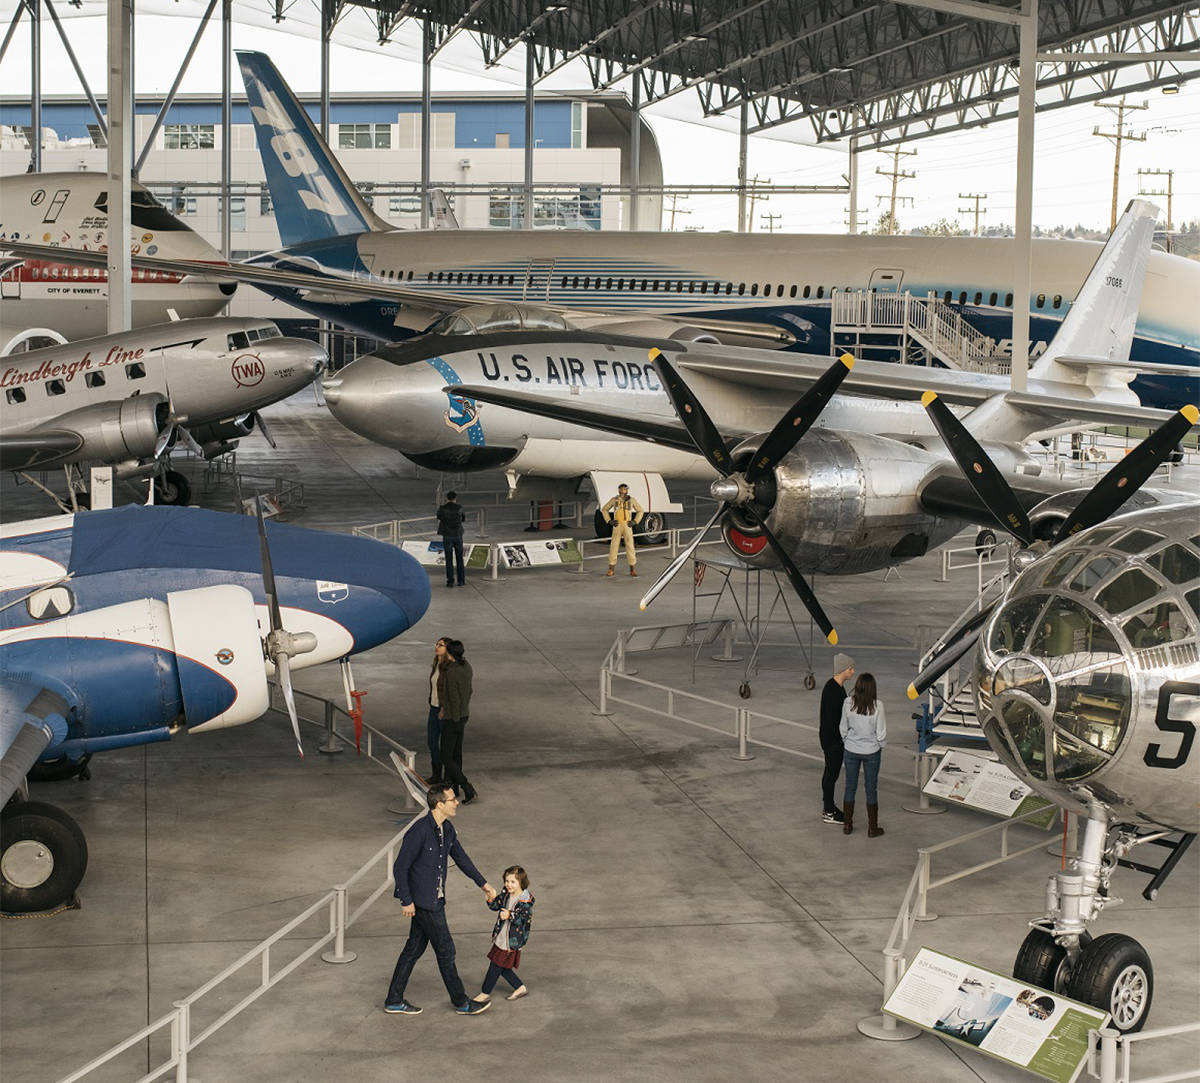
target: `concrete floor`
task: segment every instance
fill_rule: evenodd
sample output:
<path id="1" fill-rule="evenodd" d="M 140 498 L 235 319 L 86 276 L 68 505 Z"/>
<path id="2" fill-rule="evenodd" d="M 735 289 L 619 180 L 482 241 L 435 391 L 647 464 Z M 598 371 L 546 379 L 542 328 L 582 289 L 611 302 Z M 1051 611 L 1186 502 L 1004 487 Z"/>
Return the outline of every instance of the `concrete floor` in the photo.
<path id="1" fill-rule="evenodd" d="M 202 1081 L 386 1080 L 516 1073 L 527 1080 L 894 1080 L 1018 1080 L 1023 1073 L 930 1036 L 888 1045 L 860 1036 L 854 1023 L 879 1009 L 883 946 L 915 864 L 915 849 L 994 821 L 962 809 L 924 818 L 901 811 L 914 791 L 897 780 L 881 784 L 884 838 L 848 837 L 820 822 L 818 763 L 760 747 L 751 762 L 734 762 L 732 739 L 628 709 L 597 717 L 597 670 L 618 628 L 690 619 L 692 602 L 686 574 L 644 615 L 635 600 L 667 558 L 646 553 L 642 581 L 603 577 L 603 561 L 578 572 L 539 569 L 447 592 L 435 574 L 433 604 L 421 626 L 355 664 L 369 720 L 419 752 L 423 770 L 424 683 L 433 639 L 448 633 L 464 639 L 477 676 L 465 761 L 481 797 L 456 820 L 466 849 L 495 884 L 508 863 L 527 867 L 537 901 L 533 934 L 521 969 L 532 995 L 469 1020 L 452 1014 L 431 956 L 419 963 L 408 993 L 426 1012 L 416 1019 L 384 1015 L 381 1000 L 407 925 L 392 898 L 382 898 L 349 933 L 350 966 L 310 961 L 195 1052 L 191 1071 Z M 364 758 L 316 755 L 315 731 L 305 735 L 309 756 L 297 759 L 286 720 L 274 714 L 251 726 L 95 758 L 92 781 L 36 786 L 34 795 L 70 810 L 88 835 L 91 865 L 81 888 L 82 909 L 51 918 L 3 921 L 0 1069 L 5 1080 L 54 1081 L 160 1015 L 355 870 L 399 828 L 396 782 Z M 279 452 L 252 438 L 239 453 L 240 469 L 303 479 L 308 499 L 290 521 L 333 529 L 425 511 L 436 483 L 395 456 L 341 429 L 304 394 L 269 411 Z M 923 627 L 938 628 L 968 602 L 974 576 L 937 584 L 937 558 L 906 564 L 899 580 L 876 574 L 816 584 L 858 667 L 876 672 L 892 728 L 883 772 L 899 780 L 911 774 L 909 708 L 904 696 Z M 917 927 L 911 948 L 923 943 L 1006 973 L 1056 861 L 1041 851 L 933 894 L 938 920 Z M 1191 852 L 1153 905 L 1141 900 L 1142 876 L 1122 872 L 1115 885 L 1128 902 L 1109 911 L 1093 930 L 1136 934 L 1155 959 L 1157 987 L 1151 1025 L 1186 1023 L 1200 1016 L 1200 860 Z M 814 723 L 820 691 L 804 691 L 798 652 L 780 645 L 765 652 L 750 707 Z M 468 988 L 482 976 L 493 916 L 470 881 L 452 873 L 448 910 Z M 1200 1062 L 1200 1040 L 1137 1049 L 1137 1074 L 1178 1070 Z M 741 671 L 703 653 L 694 690 L 734 704 Z M 637 656 L 641 675 L 692 689 L 689 651 Z M 133 1049 L 98 1079 L 133 1079 L 157 1061 L 163 1043 Z M 250 990 L 254 967 L 199 1011 L 196 1030 Z M 44 503 L 4 480 L 5 519 L 45 513 Z M 337 696 L 340 677 L 332 667 L 299 674 L 299 687 Z M 197 496 L 206 506 L 231 507 L 228 486 Z M 789 730 L 790 746 L 816 752 L 816 736 Z M 296 937 L 278 947 L 277 967 L 303 948 Z M 992 855 L 992 849 L 965 847 L 963 865 Z M 821 648 L 814 663 L 823 682 L 832 651 Z"/>

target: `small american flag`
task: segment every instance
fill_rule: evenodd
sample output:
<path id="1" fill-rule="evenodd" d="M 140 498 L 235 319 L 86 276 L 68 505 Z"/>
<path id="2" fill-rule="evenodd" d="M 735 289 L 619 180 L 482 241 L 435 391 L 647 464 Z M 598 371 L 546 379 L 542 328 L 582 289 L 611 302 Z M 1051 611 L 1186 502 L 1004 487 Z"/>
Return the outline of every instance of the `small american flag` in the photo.
<path id="1" fill-rule="evenodd" d="M 706 565 L 703 561 L 696 561 L 694 564 L 694 584 L 697 589 L 701 586 L 705 575 Z"/>

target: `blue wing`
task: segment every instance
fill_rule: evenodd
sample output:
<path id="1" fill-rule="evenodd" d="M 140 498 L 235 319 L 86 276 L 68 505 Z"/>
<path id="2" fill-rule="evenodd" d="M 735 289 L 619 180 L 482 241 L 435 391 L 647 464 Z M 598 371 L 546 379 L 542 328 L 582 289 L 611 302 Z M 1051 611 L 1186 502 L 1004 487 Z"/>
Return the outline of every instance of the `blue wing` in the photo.
<path id="1" fill-rule="evenodd" d="M 63 740 L 67 735 L 67 718 L 77 698 L 61 682 L 39 679 L 37 674 L 23 673 L 16 679 L 6 679 L 0 691 L 0 806 L 6 803 L 20 786 L 29 770 L 49 747 Z"/>

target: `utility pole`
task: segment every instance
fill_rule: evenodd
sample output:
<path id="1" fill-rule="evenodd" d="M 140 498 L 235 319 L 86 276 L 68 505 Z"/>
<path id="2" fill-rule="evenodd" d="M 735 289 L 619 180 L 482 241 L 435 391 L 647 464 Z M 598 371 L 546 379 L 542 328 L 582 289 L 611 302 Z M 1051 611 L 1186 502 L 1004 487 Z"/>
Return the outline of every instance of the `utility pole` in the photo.
<path id="1" fill-rule="evenodd" d="M 882 152 L 892 157 L 892 170 L 886 170 L 876 167 L 877 174 L 891 179 L 890 197 L 876 197 L 878 202 L 882 202 L 886 198 L 889 205 L 889 233 L 893 234 L 897 232 L 897 226 L 895 214 L 897 202 L 906 203 L 911 206 L 913 202 L 912 197 L 898 197 L 897 193 L 900 180 L 914 179 L 917 174 L 913 171 L 901 170 L 899 166 L 901 157 L 916 156 L 917 150 L 906 151 L 898 146 L 890 151 Z"/>
<path id="2" fill-rule="evenodd" d="M 760 216 L 763 219 L 767 222 L 768 232 L 772 234 L 775 232 L 775 223 L 783 217 L 782 214 L 765 214 Z"/>
<path id="3" fill-rule="evenodd" d="M 989 197 L 987 193 L 959 193 L 959 199 L 974 201 L 974 207 L 959 207 L 958 214 L 973 214 L 974 218 L 973 236 L 979 236 L 980 216 L 986 214 L 986 209 L 981 209 L 981 202 Z"/>
<path id="4" fill-rule="evenodd" d="M 678 200 L 682 197 L 677 193 L 670 193 L 671 204 L 670 213 L 669 231 L 674 231 L 675 227 L 675 218 L 677 214 L 682 215 L 689 215 L 693 212 L 688 209 L 677 209 Z"/>
<path id="5" fill-rule="evenodd" d="M 848 215 L 844 217 L 843 221 L 849 228 L 849 233 L 853 235 L 869 227 L 869 217 L 867 211 L 856 211 L 855 216 L 857 220 L 852 224 L 851 217 Z"/>
<path id="6" fill-rule="evenodd" d="M 768 202 L 770 197 L 766 195 L 759 194 L 759 176 L 756 174 L 753 179 L 749 193 L 749 212 L 747 218 L 747 232 L 752 231 L 753 225 L 755 202 Z"/>
<path id="7" fill-rule="evenodd" d="M 1147 139 L 1145 134 L 1134 134 L 1125 130 L 1126 114 L 1148 109 L 1148 103 L 1144 102 L 1140 105 L 1128 105 L 1123 95 L 1117 106 L 1105 103 L 1095 103 L 1097 107 L 1102 108 L 1114 113 L 1116 117 L 1116 132 L 1102 132 L 1098 126 L 1094 127 L 1093 135 L 1111 140 L 1115 146 L 1110 230 L 1115 229 L 1118 215 L 1118 198 L 1119 176 L 1122 142 L 1127 140 L 1143 142 Z"/>
<path id="8" fill-rule="evenodd" d="M 1138 169 L 1139 181 L 1139 195 L 1152 196 L 1166 196 L 1166 226 L 1165 247 L 1168 252 L 1172 252 L 1173 226 L 1172 210 L 1173 190 L 1173 170 L 1149 169 Z M 1144 177 L 1160 176 L 1167 177 L 1165 190 L 1161 189 L 1149 189 L 1142 187 L 1143 181 L 1139 180 Z"/>

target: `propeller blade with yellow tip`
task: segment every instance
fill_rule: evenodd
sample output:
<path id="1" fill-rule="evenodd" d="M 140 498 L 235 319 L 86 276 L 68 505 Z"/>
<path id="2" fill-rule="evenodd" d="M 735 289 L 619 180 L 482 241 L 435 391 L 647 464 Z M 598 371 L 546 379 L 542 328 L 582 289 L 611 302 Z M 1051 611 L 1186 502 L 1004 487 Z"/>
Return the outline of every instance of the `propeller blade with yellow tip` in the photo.
<path id="1" fill-rule="evenodd" d="M 929 688 L 971 649 L 977 641 L 981 630 L 995 607 L 994 603 L 947 632 L 941 645 L 907 689 L 908 698 L 915 700 Z"/>
<path id="2" fill-rule="evenodd" d="M 848 352 L 844 354 L 818 379 L 777 423 L 761 444 L 744 475 L 747 483 L 752 484 L 760 477 L 770 473 L 774 466 L 790 452 L 809 429 L 853 367 L 855 360 Z"/>
<path id="3" fill-rule="evenodd" d="M 935 392 L 927 391 L 922 397 L 921 402 L 966 479 L 1001 527 L 1007 530 L 1025 546 L 1031 545 L 1034 538 L 1028 516 L 1001 472 L 963 424 Z"/>
<path id="4" fill-rule="evenodd" d="M 679 419 L 687 430 L 696 448 L 717 472 L 727 478 L 734 470 L 731 454 L 725 440 L 698 399 L 659 349 L 654 348 L 649 351 L 649 356 Z"/>
<path id="5" fill-rule="evenodd" d="M 1200 417 L 1197 407 L 1189 404 L 1181 409 L 1124 456 L 1084 497 L 1059 528 L 1054 540 L 1055 545 L 1084 529 L 1108 519 L 1148 480 Z"/>

